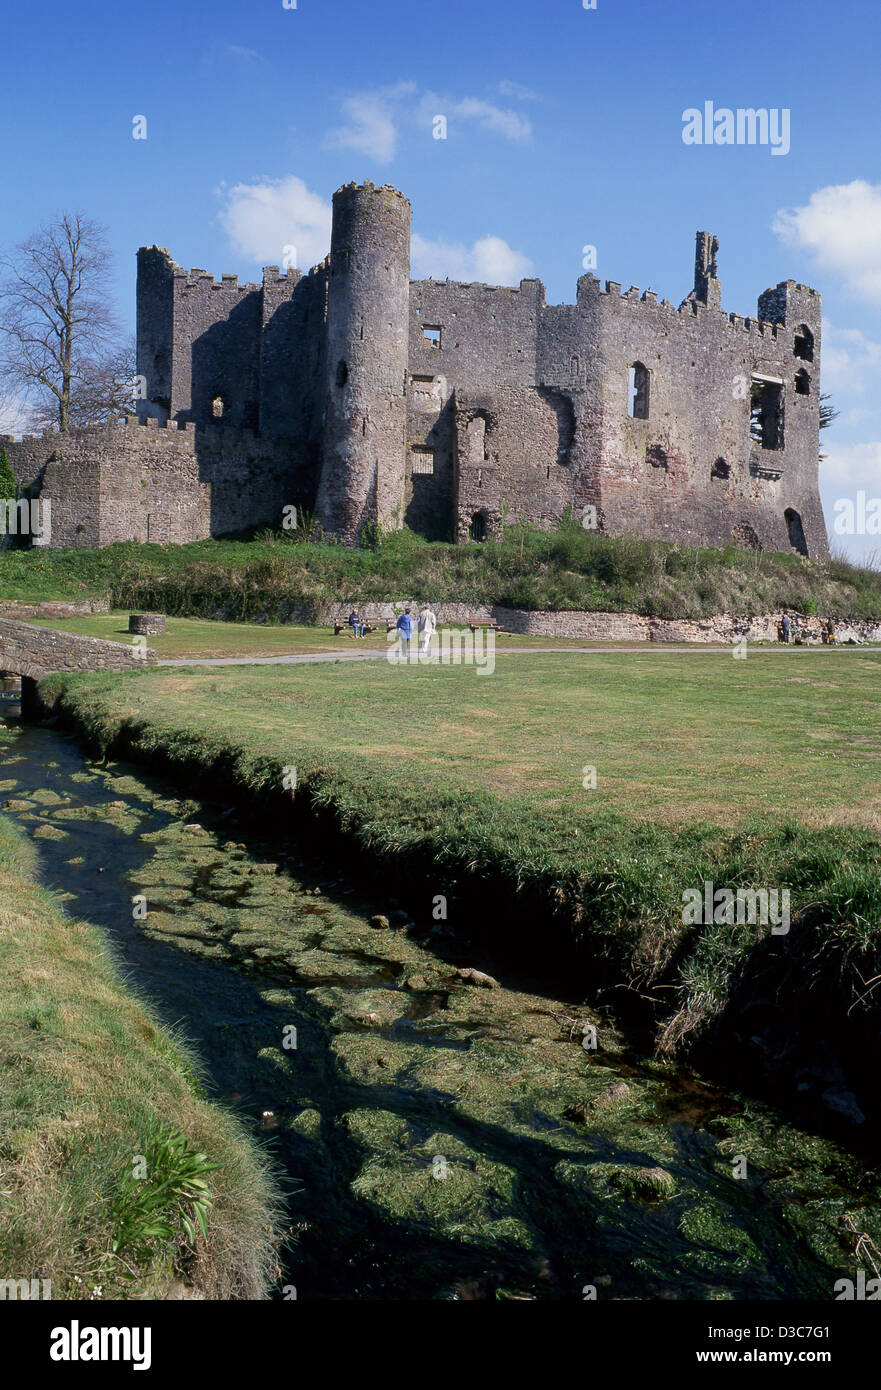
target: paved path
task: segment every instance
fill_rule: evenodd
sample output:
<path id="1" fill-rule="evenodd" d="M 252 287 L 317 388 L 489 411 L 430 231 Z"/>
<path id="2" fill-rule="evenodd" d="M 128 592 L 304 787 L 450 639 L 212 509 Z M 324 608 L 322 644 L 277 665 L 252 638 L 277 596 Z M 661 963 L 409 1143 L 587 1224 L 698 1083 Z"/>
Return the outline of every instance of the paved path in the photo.
<path id="1" fill-rule="evenodd" d="M 190 658 L 159 660 L 158 665 L 164 667 L 211 667 L 253 665 L 279 665 L 354 662 L 388 659 L 388 649 L 347 654 L 343 653 L 319 653 L 256 657 Z M 710 654 L 731 656 L 734 647 L 727 645 L 700 645 L 676 646 L 664 644 L 649 644 L 643 647 L 539 648 L 495 648 L 494 656 L 513 654 L 576 655 L 586 656 L 615 654 L 636 655 Z M 764 646 L 747 644 L 748 655 L 775 654 L 785 655 L 797 653 L 831 654 L 837 652 L 867 652 L 881 655 L 881 646 Z M 475 654 L 481 659 L 473 664 L 484 664 L 489 654 L 485 648 Z"/>

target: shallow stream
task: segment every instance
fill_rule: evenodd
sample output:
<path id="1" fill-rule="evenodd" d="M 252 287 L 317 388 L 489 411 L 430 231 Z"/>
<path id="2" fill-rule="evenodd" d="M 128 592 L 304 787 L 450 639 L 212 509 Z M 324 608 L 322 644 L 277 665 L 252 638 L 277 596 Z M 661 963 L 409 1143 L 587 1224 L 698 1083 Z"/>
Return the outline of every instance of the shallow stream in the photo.
<path id="1" fill-rule="evenodd" d="M 410 922 L 392 896 L 370 903 L 345 873 L 345 849 L 328 845 L 328 860 L 302 859 L 296 843 L 274 843 L 235 808 L 186 800 L 176 788 L 131 765 L 90 763 L 75 740 L 48 728 L 0 724 L 0 804 L 36 838 L 44 881 L 58 891 L 66 912 L 102 925 L 129 980 L 167 1023 L 181 1030 L 200 1054 L 210 1094 L 237 1112 L 273 1154 L 289 1200 L 290 1239 L 284 1274 L 301 1299 L 442 1299 L 599 1297 L 622 1299 L 833 1298 L 833 1283 L 857 1269 L 851 1226 L 880 1240 L 876 1177 L 842 1147 L 793 1127 L 770 1109 L 633 1054 L 613 1027 L 578 1001 L 549 998 L 538 983 L 512 980 L 476 947 L 433 920 Z M 501 976 L 500 987 L 483 987 L 456 974 L 463 967 Z M 146 917 L 135 916 L 137 895 L 146 899 Z"/>

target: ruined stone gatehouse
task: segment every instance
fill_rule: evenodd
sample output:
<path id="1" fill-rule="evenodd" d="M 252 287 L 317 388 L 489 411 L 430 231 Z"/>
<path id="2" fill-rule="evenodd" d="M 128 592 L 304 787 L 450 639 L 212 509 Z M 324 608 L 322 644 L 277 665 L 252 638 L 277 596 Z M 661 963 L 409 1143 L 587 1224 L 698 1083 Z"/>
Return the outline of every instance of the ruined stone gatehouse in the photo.
<path id="1" fill-rule="evenodd" d="M 19 478 L 53 500 L 52 545 L 106 544 L 125 539 L 179 542 L 282 522 L 285 506 L 307 509 L 331 536 L 356 544 L 367 522 L 393 529 L 405 524 L 431 539 L 488 539 L 507 518 L 551 526 L 569 510 L 607 534 L 629 533 L 697 545 L 737 544 L 822 557 L 829 551 L 818 491 L 821 300 L 818 292 L 789 280 L 761 294 L 754 318 L 722 312 L 715 237 L 698 233 L 693 289 L 681 305 L 587 274 L 578 280 L 576 304 L 547 305 L 542 282 L 527 278 L 516 288 L 410 279 L 410 204 L 400 191 L 367 183 L 342 187 L 334 196 L 331 254 L 310 272 L 268 266 L 261 286 L 180 267 L 157 246 L 138 251 L 138 371 L 147 388 L 138 419 L 5 445 Z"/>

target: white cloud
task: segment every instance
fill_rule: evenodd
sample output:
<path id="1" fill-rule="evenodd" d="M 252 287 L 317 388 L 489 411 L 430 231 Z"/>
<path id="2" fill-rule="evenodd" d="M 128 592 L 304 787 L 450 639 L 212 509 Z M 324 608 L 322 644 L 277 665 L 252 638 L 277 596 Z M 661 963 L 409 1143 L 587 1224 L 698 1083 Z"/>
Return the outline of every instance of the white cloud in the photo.
<path id="1" fill-rule="evenodd" d="M 452 105 L 452 116 L 467 120 L 476 120 L 483 129 L 502 136 L 514 142 L 522 143 L 528 140 L 532 133 L 532 125 L 528 118 L 511 109 L 500 108 L 491 103 L 475 98 L 467 98 Z"/>
<path id="2" fill-rule="evenodd" d="M 877 495 L 881 489 L 881 441 L 824 447 L 827 456 L 820 466 L 820 480 L 824 489 L 836 488 L 842 490 L 865 488 Z"/>
<path id="3" fill-rule="evenodd" d="M 814 192 L 806 206 L 778 210 L 771 228 L 785 243 L 802 248 L 812 254 L 818 265 L 840 275 L 852 291 L 881 303 L 881 185 L 872 185 L 862 179 L 847 184 L 827 186 Z"/>
<path id="4" fill-rule="evenodd" d="M 229 189 L 217 190 L 227 200 L 218 217 L 236 253 L 256 264 L 284 264 L 287 247 L 296 247 L 296 257 L 288 262 L 305 270 L 322 260 L 330 248 L 331 204 L 308 189 L 302 179 L 292 175 L 282 179 L 260 179 L 250 184 L 240 183 Z"/>
<path id="5" fill-rule="evenodd" d="M 527 117 L 516 111 L 476 97 L 455 98 L 427 89 L 420 98 L 416 115 L 417 122 L 424 126 L 429 126 L 437 115 L 445 116 L 452 131 L 456 130 L 456 124 L 474 121 L 483 129 L 516 143 L 526 143 L 532 136 L 532 123 Z"/>
<path id="6" fill-rule="evenodd" d="M 476 123 L 481 129 L 516 143 L 528 141 L 532 133 L 531 121 L 516 110 L 476 97 L 455 98 L 428 90 L 421 90 L 415 82 L 404 81 L 387 87 L 367 89 L 347 95 L 340 102 L 344 123 L 328 130 L 324 143 L 329 148 L 353 150 L 381 164 L 387 164 L 394 158 L 402 132 L 407 128 L 430 127 L 436 115 L 443 115 L 454 130 L 456 124 Z M 526 99 L 526 89 L 518 89 L 519 100 Z"/>
<path id="7" fill-rule="evenodd" d="M 881 368 L 881 342 L 871 339 L 859 330 L 838 328 L 829 321 L 824 319 L 823 326 L 822 358 L 823 386 L 826 390 L 842 391 L 862 395 L 868 386 L 872 388 L 873 395 L 877 395 L 877 383 Z"/>
<path id="8" fill-rule="evenodd" d="M 533 263 L 522 253 L 513 249 L 501 237 L 489 236 L 478 239 L 470 248 L 463 243 L 446 241 L 442 237 L 432 241 L 414 233 L 411 244 L 411 272 L 415 278 L 453 279 L 458 281 L 513 285 L 529 275 Z"/>
<path id="9" fill-rule="evenodd" d="M 497 88 L 500 94 L 506 97 L 522 101 L 542 101 L 543 99 L 540 94 L 525 86 L 514 81 L 506 80 L 499 81 Z"/>
<path id="10" fill-rule="evenodd" d="M 328 147 L 352 149 L 380 163 L 389 163 L 397 150 L 398 126 L 401 117 L 400 102 L 416 93 L 416 83 L 403 82 L 390 87 L 361 91 L 341 100 L 341 108 L 347 123 L 327 132 L 325 143 Z"/>

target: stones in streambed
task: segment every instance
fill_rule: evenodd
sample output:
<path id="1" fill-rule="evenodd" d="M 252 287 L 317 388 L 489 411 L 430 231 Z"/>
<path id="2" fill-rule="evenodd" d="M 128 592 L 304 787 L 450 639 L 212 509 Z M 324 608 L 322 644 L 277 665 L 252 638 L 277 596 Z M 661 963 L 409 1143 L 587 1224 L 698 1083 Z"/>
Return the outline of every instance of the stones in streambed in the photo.
<path id="1" fill-rule="evenodd" d="M 458 968 L 455 973 L 457 978 L 466 984 L 487 989 L 497 989 L 501 988 L 498 981 L 484 972 L 473 968 Z"/>
<path id="2" fill-rule="evenodd" d="M 12 798 L 7 800 L 4 804 L 4 809 L 14 812 L 26 812 L 34 809 L 34 801 L 22 798 Z"/>
<path id="3" fill-rule="evenodd" d="M 390 922 L 388 917 L 382 914 L 378 914 L 371 917 L 370 920 L 371 925 L 376 928 L 387 929 L 390 927 Z"/>

